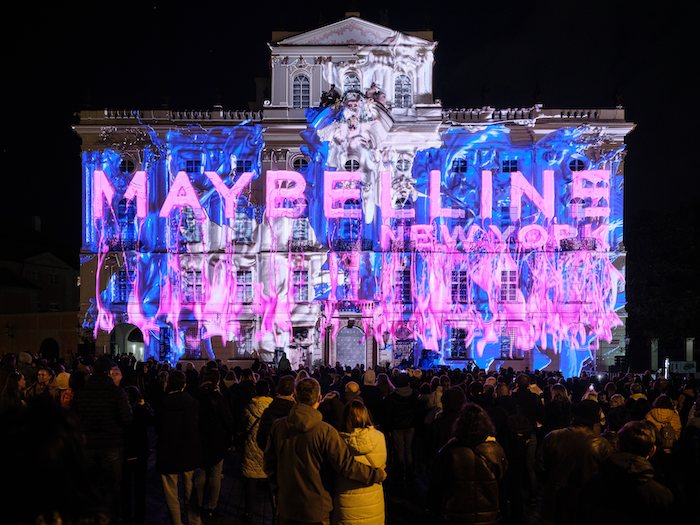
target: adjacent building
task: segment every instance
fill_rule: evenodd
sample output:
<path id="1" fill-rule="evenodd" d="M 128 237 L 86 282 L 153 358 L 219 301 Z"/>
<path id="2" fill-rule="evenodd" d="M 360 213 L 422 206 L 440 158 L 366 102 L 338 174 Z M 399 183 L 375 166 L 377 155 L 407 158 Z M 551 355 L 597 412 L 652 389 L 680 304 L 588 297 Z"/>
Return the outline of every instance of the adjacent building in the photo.
<path id="1" fill-rule="evenodd" d="M 76 130 L 83 142 L 83 244 L 81 260 L 81 315 L 100 348 L 163 360 L 259 357 L 270 362 L 285 351 L 294 366 L 318 363 L 442 365 L 553 367 L 575 376 L 582 367 L 606 368 L 625 350 L 625 251 L 622 241 L 625 137 L 632 128 L 622 109 L 550 110 L 539 105 L 522 109 L 446 109 L 432 97 L 433 42 L 431 33 L 402 33 L 352 16 L 333 24 L 301 34 L 272 34 L 270 98 L 259 111 L 204 110 L 85 111 Z"/>

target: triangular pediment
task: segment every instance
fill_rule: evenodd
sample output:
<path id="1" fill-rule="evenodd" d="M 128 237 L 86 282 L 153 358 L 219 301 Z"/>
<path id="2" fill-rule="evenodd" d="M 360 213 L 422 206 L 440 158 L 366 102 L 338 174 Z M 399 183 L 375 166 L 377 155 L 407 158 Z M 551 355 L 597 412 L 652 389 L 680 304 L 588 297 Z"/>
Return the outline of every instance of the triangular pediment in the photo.
<path id="1" fill-rule="evenodd" d="M 329 25 L 293 36 L 280 41 L 278 45 L 312 46 L 317 45 L 321 46 L 342 45 L 380 45 L 396 40 L 398 32 L 389 28 L 354 17 L 350 17 Z M 413 37 L 407 37 L 414 40 L 427 43 L 429 41 Z"/>
<path id="2" fill-rule="evenodd" d="M 48 252 L 44 252 L 35 256 L 29 257 L 25 259 L 25 262 L 32 265 L 43 266 L 49 268 L 60 269 L 64 269 L 68 270 L 72 269 L 70 266 L 57 257 L 52 254 Z"/>

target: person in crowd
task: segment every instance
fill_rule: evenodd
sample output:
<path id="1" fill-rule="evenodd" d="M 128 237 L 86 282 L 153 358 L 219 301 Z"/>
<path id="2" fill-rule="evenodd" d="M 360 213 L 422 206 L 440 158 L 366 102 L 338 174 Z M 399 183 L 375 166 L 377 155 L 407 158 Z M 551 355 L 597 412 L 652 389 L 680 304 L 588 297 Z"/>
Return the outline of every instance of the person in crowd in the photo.
<path id="1" fill-rule="evenodd" d="M 580 519 L 579 523 L 613 523 L 617 525 L 637 525 L 643 523 L 673 523 L 679 518 L 673 496 L 670 490 L 654 480 L 654 469 L 649 460 L 657 451 L 655 429 L 649 421 L 632 421 L 627 423 L 619 430 L 616 451 L 602 461 L 598 472 L 594 473 L 584 484 L 580 492 L 577 513 Z"/>
<path id="2" fill-rule="evenodd" d="M 326 395 L 319 407 L 319 411 L 323 414 L 324 420 L 338 430 L 340 430 L 343 419 L 343 414 L 346 404 L 351 401 L 357 399 L 364 402 L 360 394 L 360 386 L 355 381 L 348 381 L 345 385 L 342 397 L 338 392 L 333 391 Z"/>
<path id="3" fill-rule="evenodd" d="M 233 419 L 228 401 L 219 390 L 220 376 L 218 368 L 205 368 L 202 373 L 202 382 L 197 391 L 197 398 L 199 402 L 199 427 L 202 445 L 203 457 L 203 467 L 200 471 L 197 483 L 198 499 L 201 506 L 201 515 L 208 518 L 222 516 L 217 509 L 220 493 L 224 459 L 231 448 L 231 442 L 234 429 Z M 208 489 L 208 503 L 204 504 L 204 489 Z"/>
<path id="4" fill-rule="evenodd" d="M 95 362 L 94 371 L 83 388 L 75 391 L 72 403 L 75 411 L 80 418 L 85 436 L 85 454 L 88 474 L 92 482 L 105 497 L 107 505 L 115 518 L 119 515 L 120 505 L 120 489 L 123 464 L 124 429 L 133 422 L 133 413 L 124 390 L 116 386 L 108 374 L 114 363 L 109 358 L 102 356 Z"/>
<path id="5" fill-rule="evenodd" d="M 331 523 L 339 525 L 351 525 L 370 524 L 383 525 L 385 521 L 385 509 L 383 488 L 380 482 L 369 486 L 364 483 L 346 478 L 338 474 L 336 478 L 336 489 Z M 380 469 L 386 462 L 387 458 L 386 443 L 384 435 L 372 425 L 369 412 L 363 403 L 358 398 L 348 402 L 344 408 L 340 435 L 346 443 L 355 461 Z"/>
<path id="6" fill-rule="evenodd" d="M 573 408 L 573 418 L 570 427 L 553 431 L 546 436 L 539 450 L 537 461 L 537 467 L 545 484 L 541 513 L 544 519 L 563 525 L 575 524 L 578 497 L 580 489 L 589 477 L 598 470 L 600 463 L 613 452 L 613 448 L 607 440 L 594 432 L 593 427 L 600 422 L 600 408 L 597 402 L 592 400 L 582 400 Z"/>
<path id="7" fill-rule="evenodd" d="M 26 386 L 26 381 L 23 375 L 18 372 L 13 372 L 6 378 L 6 384 L 0 395 L 0 411 L 7 411 L 13 409 L 24 407 L 27 405 L 25 396 Z"/>
<path id="8" fill-rule="evenodd" d="M 157 452 L 156 461 L 156 471 L 160 473 L 166 502 L 172 525 L 182 525 L 180 506 L 178 495 L 178 478 L 182 478 L 184 504 L 189 525 L 197 525 L 201 523 L 198 493 L 194 486 L 195 469 L 203 467 L 203 457 L 199 423 L 199 402 L 186 392 L 186 377 L 183 371 L 174 370 L 168 375 L 167 392 L 160 401 L 160 409 L 156 413 Z"/>
<path id="9" fill-rule="evenodd" d="M 44 398 L 48 398 L 56 402 L 59 400 L 59 390 L 58 385 L 55 380 L 55 373 L 51 368 L 45 367 L 41 367 L 37 373 L 37 381 L 28 387 L 26 393 L 26 397 L 30 400 L 41 397 Z"/>
<path id="10" fill-rule="evenodd" d="M 382 393 L 383 399 L 386 399 L 390 393 L 394 391 L 395 388 L 388 375 L 384 373 L 379 373 L 377 377 L 377 381 L 376 385 Z"/>
<path id="11" fill-rule="evenodd" d="M 526 462 L 527 490 L 529 494 L 529 504 L 534 507 L 536 503 L 537 480 L 535 470 L 536 452 L 538 448 L 537 429 L 537 425 L 543 423 L 545 419 L 544 407 L 542 395 L 534 391 L 537 385 L 531 385 L 530 375 L 521 372 L 516 378 L 517 389 L 512 395 L 515 401 L 529 420 L 531 427 L 531 436 L 528 448 Z"/>
<path id="12" fill-rule="evenodd" d="M 362 384 L 360 388 L 360 395 L 367 409 L 369 410 L 371 419 L 375 427 L 379 429 L 382 427 L 383 419 L 383 396 L 381 391 L 375 384 L 376 378 L 376 374 L 374 370 L 368 369 L 365 373 L 362 379 Z"/>
<path id="13" fill-rule="evenodd" d="M 243 369 L 239 377 L 239 382 L 231 388 L 229 390 L 231 398 L 232 410 L 232 415 L 234 419 L 235 428 L 239 428 L 242 415 L 244 410 L 255 396 L 255 389 L 256 377 L 254 373 L 251 369 Z"/>
<path id="14" fill-rule="evenodd" d="M 117 523 L 109 516 L 109 510 L 102 505 L 102 498 L 90 480 L 84 454 L 84 438 L 74 413 L 64 410 L 51 400 L 41 399 L 27 406 L 25 410 L 12 410 L 0 413 L 0 449 L 4 451 L 2 462 L 3 481 L 2 486 L 3 507 L 0 522 L 9 525 L 21 524 L 108 525 Z"/>
<path id="15" fill-rule="evenodd" d="M 669 396 L 662 394 L 654 400 L 653 408 L 646 414 L 645 419 L 651 422 L 657 430 L 658 443 L 660 450 L 666 453 L 673 452 L 676 442 L 680 438 L 682 429 L 681 421 L 679 415 L 675 409 L 673 401 Z M 667 426 L 670 427 L 662 432 L 662 428 Z M 666 431 L 668 431 L 669 436 L 665 438 Z"/>
<path id="16" fill-rule="evenodd" d="M 119 366 L 115 364 L 110 370 L 109 375 L 112 379 L 115 385 L 123 388 L 122 383 L 123 379 L 123 375 L 122 371 Z"/>
<path id="17" fill-rule="evenodd" d="M 497 524 L 499 519 L 499 492 L 498 483 L 504 474 L 508 465 L 503 448 L 496 442 L 494 426 L 485 411 L 477 405 L 468 402 L 462 410 L 455 424 L 454 436 L 438 453 L 432 465 L 427 501 L 430 508 L 436 515 L 436 524 L 478 524 L 482 525 Z"/>
<path id="18" fill-rule="evenodd" d="M 413 448 L 413 440 L 415 432 L 416 414 L 418 403 L 418 394 L 410 388 L 408 374 L 402 373 L 395 377 L 394 383 L 397 388 L 385 399 L 385 411 L 386 415 L 385 430 L 389 432 L 392 441 L 394 454 L 394 469 L 393 474 L 397 483 L 412 482 L 414 477 Z"/>
<path id="19" fill-rule="evenodd" d="M 36 381 L 39 369 L 31 354 L 25 351 L 19 351 L 18 356 L 17 371 L 23 375 L 28 384 L 32 384 Z"/>
<path id="20" fill-rule="evenodd" d="M 0 393 L 4 390 L 7 380 L 10 375 L 16 371 L 16 355 L 12 353 L 3 354 L 0 369 Z"/>
<path id="21" fill-rule="evenodd" d="M 554 430 L 565 428 L 569 425 L 572 415 L 572 405 L 565 386 L 558 383 L 551 386 L 550 390 L 551 394 L 551 401 L 545 404 L 544 413 L 543 429 L 545 435 Z"/>
<path id="22" fill-rule="evenodd" d="M 155 421 L 153 409 L 145 400 L 136 386 L 126 386 L 125 391 L 133 413 L 133 423 L 125 428 L 124 443 L 124 456 L 121 489 L 122 518 L 124 525 L 146 525 L 146 495 L 147 463 L 150 452 L 148 437 L 148 428 L 153 426 Z"/>
<path id="23" fill-rule="evenodd" d="M 279 419 L 288 416 L 294 403 L 294 388 L 295 384 L 294 377 L 290 375 L 286 375 L 281 377 L 277 386 L 277 395 L 265 410 L 260 421 L 256 437 L 259 448 L 264 451 L 266 447 L 272 425 Z"/>
<path id="24" fill-rule="evenodd" d="M 241 424 L 245 439 L 241 459 L 241 470 L 244 480 L 244 513 L 242 517 L 242 522 L 249 523 L 252 519 L 252 502 L 258 482 L 267 478 L 264 468 L 264 453 L 257 443 L 257 435 L 263 414 L 269 407 L 273 400 L 269 395 L 269 386 L 266 381 L 260 380 L 255 385 L 255 396 L 244 410 Z"/>
<path id="25" fill-rule="evenodd" d="M 314 378 L 306 378 L 297 383 L 295 389 L 295 404 L 286 418 L 279 419 L 273 424 L 264 456 L 265 468 L 276 503 L 280 525 L 288 525 L 296 523 L 320 523 L 329 520 L 333 506 L 332 487 L 333 480 L 329 480 L 324 473 L 331 469 L 350 479 L 369 485 L 383 482 L 386 477 L 384 467 L 375 468 L 354 460 L 346 444 L 335 429 L 322 421 L 322 416 L 317 409 L 321 400 L 320 385 Z"/>
<path id="26" fill-rule="evenodd" d="M 433 459 L 438 452 L 453 436 L 453 430 L 454 424 L 467 400 L 464 391 L 458 387 L 452 387 L 443 394 L 442 399 L 443 410 L 438 413 L 428 428 L 425 446 L 427 457 Z"/>
<path id="27" fill-rule="evenodd" d="M 431 394 L 431 396 L 428 402 L 428 409 L 435 409 L 437 413 L 443 409 L 442 402 L 442 397 L 443 393 L 447 391 L 451 386 L 451 384 L 449 376 L 445 374 L 439 378 L 439 382 L 437 387 Z"/>
<path id="28" fill-rule="evenodd" d="M 57 376 L 56 381 L 58 388 L 58 397 L 60 404 L 63 408 L 70 409 L 71 407 L 72 400 L 74 396 L 74 392 L 70 385 L 70 380 L 71 374 L 66 372 L 62 372 Z"/>

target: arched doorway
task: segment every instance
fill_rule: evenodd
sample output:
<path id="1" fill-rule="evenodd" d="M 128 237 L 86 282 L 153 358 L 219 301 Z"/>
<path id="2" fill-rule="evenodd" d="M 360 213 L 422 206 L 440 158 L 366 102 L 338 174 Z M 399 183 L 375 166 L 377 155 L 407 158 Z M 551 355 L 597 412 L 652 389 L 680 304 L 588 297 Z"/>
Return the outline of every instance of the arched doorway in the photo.
<path id="1" fill-rule="evenodd" d="M 340 329 L 336 339 L 336 353 L 337 359 L 343 366 L 348 365 L 352 367 L 358 364 L 366 366 L 366 343 L 365 332 L 360 328 L 356 326 L 348 326 Z"/>
<path id="2" fill-rule="evenodd" d="M 124 355 L 132 352 L 137 361 L 144 361 L 144 344 L 143 335 L 140 329 L 133 324 L 123 323 L 116 326 L 112 332 L 110 337 L 111 341 L 111 350 L 113 355 Z"/>
<path id="3" fill-rule="evenodd" d="M 48 338 L 43 340 L 40 346 L 40 352 L 41 356 L 49 361 L 49 362 L 53 359 L 59 359 L 59 346 L 56 340 L 52 338 Z"/>

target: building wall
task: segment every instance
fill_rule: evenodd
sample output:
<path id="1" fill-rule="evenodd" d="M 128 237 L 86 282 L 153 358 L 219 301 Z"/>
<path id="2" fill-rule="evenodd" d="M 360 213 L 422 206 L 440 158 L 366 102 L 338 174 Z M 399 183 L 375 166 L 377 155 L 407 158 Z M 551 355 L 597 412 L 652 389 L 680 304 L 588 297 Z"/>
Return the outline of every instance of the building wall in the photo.
<path id="1" fill-rule="evenodd" d="M 494 366 L 517 359 L 516 368 L 556 367 L 573 376 L 584 366 L 603 367 L 624 343 L 624 248 L 622 244 L 624 136 L 632 129 L 621 111 L 506 110 L 444 110 L 432 102 L 432 42 L 375 26 L 366 45 L 338 46 L 331 35 L 355 35 L 356 18 L 342 24 L 291 37 L 272 45 L 272 100 L 257 120 L 239 124 L 232 112 L 84 114 L 76 129 L 83 139 L 84 219 L 81 312 L 99 342 L 124 322 L 142 329 L 145 353 L 161 359 L 196 358 L 245 359 L 255 355 L 270 361 L 277 348 L 285 348 L 294 366 L 336 361 L 336 335 L 349 321 L 364 332 L 368 367 L 387 357 L 396 363 Z M 302 69 L 311 77 L 310 100 L 354 71 L 361 79 L 361 89 L 341 93 L 341 101 L 326 107 L 292 109 L 290 83 Z M 393 79 L 400 74 L 411 78 L 410 104 L 405 108 L 393 105 Z M 373 81 L 385 90 L 384 98 L 368 91 Z"/>

